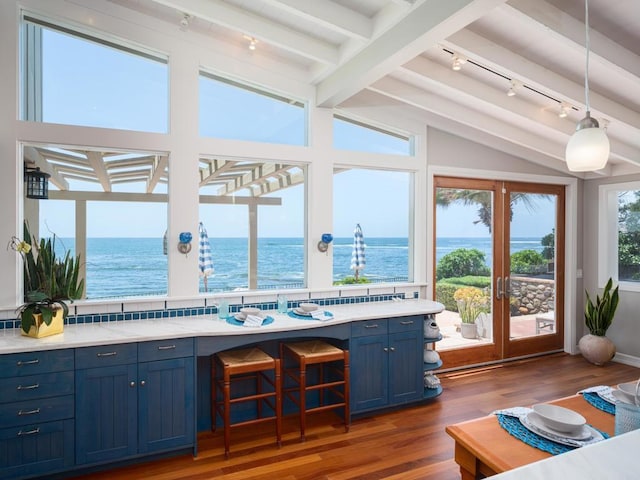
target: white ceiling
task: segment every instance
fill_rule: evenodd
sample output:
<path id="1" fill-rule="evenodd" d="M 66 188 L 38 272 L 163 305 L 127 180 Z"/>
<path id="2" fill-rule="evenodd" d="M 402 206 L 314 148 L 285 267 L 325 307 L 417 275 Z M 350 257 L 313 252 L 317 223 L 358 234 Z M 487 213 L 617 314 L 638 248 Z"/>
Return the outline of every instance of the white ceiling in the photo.
<path id="1" fill-rule="evenodd" d="M 512 152 L 526 152 L 525 158 L 565 173 L 564 152 L 567 141 L 585 112 L 584 76 L 585 62 L 584 0 L 160 0 L 110 0 L 120 6 L 147 14 L 175 29 L 185 14 L 189 14 L 189 30 L 215 38 L 211 48 L 248 46 L 247 35 L 259 41 L 252 55 L 263 66 L 285 65 L 292 78 L 315 87 L 317 105 L 351 110 L 378 105 L 428 123 Z M 591 50 L 589 75 L 591 115 L 606 125 L 611 144 L 611 157 L 606 169 L 586 176 L 614 176 L 640 172 L 640 0 L 589 0 Z M 452 52 L 468 60 L 459 72 L 451 70 Z M 513 98 L 505 95 L 514 79 L 522 85 Z M 568 117 L 558 118 L 561 104 L 568 106 Z"/>

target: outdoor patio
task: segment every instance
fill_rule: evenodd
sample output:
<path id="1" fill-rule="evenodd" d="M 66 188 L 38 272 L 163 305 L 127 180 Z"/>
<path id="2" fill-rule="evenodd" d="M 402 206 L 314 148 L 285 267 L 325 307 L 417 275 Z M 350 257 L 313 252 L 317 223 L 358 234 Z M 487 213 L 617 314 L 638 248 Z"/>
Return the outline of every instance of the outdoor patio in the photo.
<path id="1" fill-rule="evenodd" d="M 444 339 L 437 344 L 437 350 L 446 350 L 463 347 L 474 346 L 492 342 L 492 338 L 479 337 L 475 339 L 469 339 L 463 338 L 459 330 L 460 318 L 457 312 L 453 312 L 445 310 L 436 315 L 436 320 Z M 524 315 L 511 318 L 511 338 L 518 338 L 536 335 L 536 314 Z M 556 329 L 548 328 L 540 330 L 540 335 L 554 333 Z"/>

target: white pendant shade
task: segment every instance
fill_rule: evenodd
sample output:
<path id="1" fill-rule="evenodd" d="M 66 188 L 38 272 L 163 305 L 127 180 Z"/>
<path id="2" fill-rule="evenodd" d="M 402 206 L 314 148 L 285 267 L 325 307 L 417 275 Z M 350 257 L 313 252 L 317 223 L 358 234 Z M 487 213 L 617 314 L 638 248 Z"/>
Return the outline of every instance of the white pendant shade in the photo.
<path id="1" fill-rule="evenodd" d="M 598 170 L 604 168 L 608 160 L 610 151 L 610 144 L 604 129 L 593 127 L 589 128 L 583 128 L 575 132 L 570 139 L 566 148 L 566 160 L 568 169 L 576 172 Z"/>

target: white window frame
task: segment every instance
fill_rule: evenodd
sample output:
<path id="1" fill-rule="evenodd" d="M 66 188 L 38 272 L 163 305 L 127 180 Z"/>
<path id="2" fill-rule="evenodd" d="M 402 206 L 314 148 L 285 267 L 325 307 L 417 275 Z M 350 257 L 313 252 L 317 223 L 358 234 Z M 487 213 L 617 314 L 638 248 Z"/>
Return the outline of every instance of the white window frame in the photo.
<path id="1" fill-rule="evenodd" d="M 620 290 L 636 292 L 640 292 L 640 282 L 619 281 L 618 275 L 618 193 L 622 191 L 640 190 L 640 181 L 632 182 L 599 185 L 599 197 L 598 211 L 600 228 L 598 235 L 598 287 L 603 289 L 610 276 L 619 286 Z"/>

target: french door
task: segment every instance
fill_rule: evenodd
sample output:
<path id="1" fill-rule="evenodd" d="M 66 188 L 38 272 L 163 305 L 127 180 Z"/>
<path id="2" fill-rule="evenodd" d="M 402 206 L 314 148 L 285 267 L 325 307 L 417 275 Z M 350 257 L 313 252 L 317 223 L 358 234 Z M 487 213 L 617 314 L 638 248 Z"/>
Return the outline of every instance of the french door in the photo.
<path id="1" fill-rule="evenodd" d="M 448 177 L 434 177 L 434 226 L 434 298 L 445 305 L 445 311 L 437 317 L 444 339 L 437 346 L 445 365 L 456 367 L 557 350 L 563 348 L 564 338 L 564 186 Z"/>

